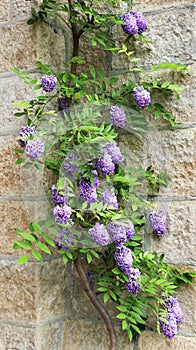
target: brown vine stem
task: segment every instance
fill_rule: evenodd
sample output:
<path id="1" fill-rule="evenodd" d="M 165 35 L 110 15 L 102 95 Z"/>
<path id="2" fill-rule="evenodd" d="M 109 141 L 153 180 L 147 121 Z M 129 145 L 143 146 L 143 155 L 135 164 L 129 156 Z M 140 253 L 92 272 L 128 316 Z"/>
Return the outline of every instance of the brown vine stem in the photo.
<path id="1" fill-rule="evenodd" d="M 93 292 L 89 284 L 81 261 L 80 255 L 78 252 L 78 255 L 74 262 L 75 267 L 80 278 L 82 284 L 87 295 L 91 302 L 95 307 L 101 316 L 105 323 L 107 330 L 109 334 L 110 342 L 110 346 L 109 350 L 117 350 L 117 340 L 115 331 L 114 326 L 110 317 L 108 313 L 100 302 L 97 297 Z"/>

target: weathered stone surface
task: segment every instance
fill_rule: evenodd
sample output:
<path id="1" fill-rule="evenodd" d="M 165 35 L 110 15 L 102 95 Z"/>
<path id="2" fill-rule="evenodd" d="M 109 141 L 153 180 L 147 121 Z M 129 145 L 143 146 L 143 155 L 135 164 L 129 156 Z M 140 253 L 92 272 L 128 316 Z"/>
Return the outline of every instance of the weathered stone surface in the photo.
<path id="1" fill-rule="evenodd" d="M 165 130 L 161 131 L 155 129 L 151 131 L 149 131 L 147 135 L 148 145 L 147 154 L 148 152 L 148 164 L 154 167 L 158 172 L 162 171 L 166 171 L 171 177 L 171 181 L 169 183 L 169 187 L 164 190 L 164 187 L 160 193 L 162 193 L 170 196 L 175 195 L 185 195 L 183 196 L 191 195 L 195 196 L 195 182 L 194 178 L 195 170 L 193 167 L 195 160 L 195 145 L 196 147 L 195 129 L 194 128 L 190 129 L 180 129 L 173 131 L 169 130 Z"/>
<path id="2" fill-rule="evenodd" d="M 48 212 L 47 202 L 38 200 L 37 202 L 33 201 L 25 200 L 21 201 L 12 201 L 14 200 L 6 201 L 0 201 L 1 218 L 0 239 L 0 254 L 13 254 L 18 255 L 22 252 L 13 250 L 13 245 L 14 241 L 18 240 L 19 237 L 15 234 L 14 228 L 18 228 L 26 231 L 31 221 L 36 221 L 45 219 Z"/>
<path id="3" fill-rule="evenodd" d="M 169 350 L 167 349 L 174 350 L 178 349 L 189 350 L 194 350 L 196 345 L 196 341 L 195 338 L 189 337 L 176 336 L 173 340 L 165 339 L 164 335 L 159 335 L 158 333 L 145 331 L 142 334 L 139 338 L 138 346 L 138 350 L 150 350 L 154 349 L 159 350 Z"/>
<path id="4" fill-rule="evenodd" d="M 196 201 L 176 201 L 174 202 L 165 202 L 167 203 L 158 202 L 159 208 L 164 208 L 166 212 L 168 220 L 168 229 L 166 234 L 163 238 L 159 238 L 154 234 L 150 234 L 151 248 L 152 252 L 156 250 L 159 254 L 164 253 L 167 261 L 173 263 L 180 263 L 186 262 L 190 264 L 194 262 L 195 252 L 195 228 L 196 206 Z"/>
<path id="5" fill-rule="evenodd" d="M 69 294 L 69 290 L 66 290 L 65 279 L 66 273 L 66 269 L 64 264 L 63 264 L 61 259 L 55 259 L 51 261 L 46 261 L 39 265 L 38 275 L 39 285 L 37 289 L 37 322 L 50 320 L 56 317 L 63 315 L 65 311 L 67 300 L 67 295 Z"/>
<path id="6" fill-rule="evenodd" d="M 1 2 L 0 7 L 0 22 L 4 22 L 8 21 L 8 0 L 5 0 Z"/>
<path id="7" fill-rule="evenodd" d="M 0 36 L 5 39 L 2 41 L 1 51 L 0 72 L 11 70 L 12 67 L 16 67 L 24 69 L 30 68 L 30 67 L 34 66 L 36 59 L 36 37 L 35 32 L 32 26 L 27 26 L 25 22 L 25 24 L 15 25 L 17 26 L 0 27 Z M 14 42 L 14 50 L 12 49 Z"/>
<path id="8" fill-rule="evenodd" d="M 63 65 L 65 65 L 65 60 L 67 60 L 67 54 L 65 48 L 65 41 L 64 37 L 61 32 L 55 31 L 46 24 L 42 23 L 40 23 L 40 24 L 37 28 L 37 41 L 36 45 L 37 51 L 37 59 L 41 61 L 45 64 L 47 64 L 51 66 L 55 70 L 61 70 Z M 70 35 L 66 36 L 66 40 L 70 40 L 69 36 Z"/>
<path id="9" fill-rule="evenodd" d="M 81 320 L 68 320 L 65 324 L 64 339 L 62 347 L 63 350 L 90 350 L 94 349 L 99 350 L 104 350 L 109 348 L 109 338 L 107 332 L 105 328 L 102 324 L 98 323 Z M 126 333 L 121 331 L 117 328 L 118 346 L 118 350 L 133 350 L 133 344 L 130 344 Z"/>
<path id="10" fill-rule="evenodd" d="M 2 324 L 1 323 L 0 332 L 0 350 L 39 350 L 39 348 L 35 348 L 35 330 L 31 328 L 18 327 L 14 325 Z"/>
<path id="11" fill-rule="evenodd" d="M 37 299 L 36 294 L 37 286 L 38 282 L 36 272 L 36 263 L 29 263 L 25 265 L 21 266 L 17 265 L 16 262 L 6 261 L 1 261 L 0 268 L 0 277 L 1 281 L 0 290 L 0 309 L 1 319 L 8 321 L 11 320 L 19 320 L 29 322 L 34 322 L 36 319 L 36 303 Z"/>
<path id="12" fill-rule="evenodd" d="M 64 350 L 61 346 L 61 326 L 60 322 L 53 322 L 55 323 L 50 323 L 47 325 L 41 327 L 37 327 L 35 331 L 35 346 L 34 350 L 44 350 L 48 349 L 53 350 Z"/>
<path id="13" fill-rule="evenodd" d="M 25 2 L 22 0 L 13 0 L 12 15 L 14 19 L 29 18 L 30 18 L 31 12 L 31 7 L 36 8 L 37 8 L 39 3 L 41 3 L 41 1 L 40 0 L 36 0 L 26 1 Z"/>
<path id="14" fill-rule="evenodd" d="M 166 0 L 168 1 L 162 0 L 158 0 L 160 1 L 154 0 L 144 0 L 146 1 L 140 0 L 135 0 L 134 4 L 135 4 L 134 10 L 142 12 L 153 11 L 159 9 L 166 9 L 172 6 L 172 7 L 176 6 L 176 7 L 185 5 L 190 4 L 194 4 L 194 0 Z"/>

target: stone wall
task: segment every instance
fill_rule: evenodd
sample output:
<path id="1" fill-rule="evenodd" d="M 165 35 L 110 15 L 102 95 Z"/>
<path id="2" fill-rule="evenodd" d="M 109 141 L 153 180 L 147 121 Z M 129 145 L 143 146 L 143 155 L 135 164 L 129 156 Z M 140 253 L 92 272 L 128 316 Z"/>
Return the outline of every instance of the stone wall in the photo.
<path id="1" fill-rule="evenodd" d="M 12 246 L 15 239 L 14 227 L 26 228 L 33 215 L 39 212 L 44 205 L 39 197 L 25 191 L 25 198 L 21 182 L 21 173 L 19 167 L 15 165 L 16 156 L 13 149 L 16 144 L 16 136 L 24 121 L 13 116 L 16 109 L 11 103 L 29 98 L 32 92 L 10 71 L 13 66 L 25 69 L 36 75 L 35 62 L 40 59 L 59 68 L 63 65 L 65 48 L 70 47 L 69 42 L 61 33 L 54 33 L 52 29 L 44 24 L 35 27 L 25 25 L 32 6 L 37 6 L 41 0 L 0 0 L 0 32 L 1 48 L 0 71 L 0 94 L 1 98 L 0 113 L 1 181 L 0 196 L 1 217 L 0 240 L 0 350 L 104 350 L 108 348 L 108 339 L 106 330 L 99 316 L 89 303 L 79 284 L 77 276 L 73 276 L 72 266 L 65 267 L 56 256 L 39 263 L 32 260 L 23 266 L 16 265 L 18 251 L 13 251 Z M 151 252 L 155 249 L 161 253 L 165 253 L 168 262 L 186 268 L 195 266 L 194 253 L 194 241 L 196 209 L 195 203 L 195 97 L 193 92 L 195 87 L 194 72 L 194 29 L 195 7 L 193 0 L 136 0 L 136 9 L 144 12 L 149 24 L 149 36 L 157 43 L 158 51 L 143 49 L 143 65 L 147 67 L 165 60 L 172 62 L 189 63 L 192 69 L 192 75 L 180 79 L 185 88 L 181 101 L 173 103 L 166 101 L 168 108 L 172 109 L 177 119 L 183 121 L 183 125 L 171 129 L 167 123 L 155 122 L 156 132 L 152 131 L 149 135 L 150 144 L 147 157 L 153 164 L 158 153 L 163 155 L 158 165 L 168 167 L 168 153 L 164 155 L 161 146 L 156 140 L 161 136 L 170 151 L 170 167 L 172 171 L 173 183 L 172 193 L 163 198 L 164 205 L 167 205 L 169 216 L 169 233 L 160 241 L 146 234 L 145 245 Z M 179 298 L 184 314 L 184 320 L 179 329 L 179 335 L 171 342 L 155 332 L 154 326 L 149 323 L 149 327 L 135 342 L 130 345 L 125 334 L 116 325 L 119 342 L 119 350 L 185 349 L 192 350 L 196 348 L 194 334 L 195 316 L 194 287 L 184 287 L 180 293 Z M 123 77 L 127 72 L 123 60 L 117 61 L 111 60 L 110 69 Z M 33 209 L 28 212 L 26 204 Z M 90 62 L 92 58 L 89 54 L 88 61 Z M 108 70 L 108 60 L 106 65 Z"/>

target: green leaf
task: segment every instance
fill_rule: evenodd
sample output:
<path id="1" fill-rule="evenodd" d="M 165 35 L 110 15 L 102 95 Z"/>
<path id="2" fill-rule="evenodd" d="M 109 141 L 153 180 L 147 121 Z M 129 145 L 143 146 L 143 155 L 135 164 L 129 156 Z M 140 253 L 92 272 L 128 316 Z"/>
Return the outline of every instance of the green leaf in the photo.
<path id="1" fill-rule="evenodd" d="M 38 242 L 37 245 L 39 249 L 48 254 L 51 254 L 50 250 L 44 243 L 40 242 Z"/>
<path id="2" fill-rule="evenodd" d="M 36 232 L 40 234 L 42 234 L 42 230 L 41 226 L 34 222 L 31 222 L 31 224 L 29 226 L 30 231 L 33 232 L 35 231 Z"/>
<path id="3" fill-rule="evenodd" d="M 128 331 L 128 335 L 130 342 L 132 341 L 133 337 L 132 331 L 129 329 Z"/>
<path id="4" fill-rule="evenodd" d="M 131 327 L 139 334 L 141 334 L 141 332 L 139 328 L 134 324 L 131 324 Z"/>
<path id="5" fill-rule="evenodd" d="M 92 262 L 92 258 L 91 254 L 87 253 L 86 257 L 87 259 L 88 264 L 90 264 Z"/>
<path id="6" fill-rule="evenodd" d="M 123 320 L 122 323 L 122 330 L 128 330 L 129 328 L 129 326 L 126 320 Z"/>
<path id="7" fill-rule="evenodd" d="M 94 66 L 90 65 L 89 69 L 91 74 L 94 79 L 95 79 L 96 75 L 95 69 Z"/>
<path id="8" fill-rule="evenodd" d="M 24 232 L 18 229 L 15 229 L 15 232 L 21 237 L 28 241 L 32 242 L 36 242 L 37 240 L 35 236 Z"/>
<path id="9" fill-rule="evenodd" d="M 53 240 L 53 239 L 48 236 L 44 234 L 42 234 L 42 236 L 47 243 L 53 247 L 55 247 L 56 246 L 54 241 Z"/>
<path id="10" fill-rule="evenodd" d="M 29 259 L 29 255 L 27 254 L 20 256 L 17 262 L 17 264 L 21 265 L 26 263 Z"/>
<path id="11" fill-rule="evenodd" d="M 98 291 L 103 292 L 107 292 L 108 288 L 104 287 L 100 287 L 99 286 Z"/>
<path id="12" fill-rule="evenodd" d="M 121 319 L 126 319 L 127 317 L 127 315 L 123 313 L 121 313 L 117 315 L 116 318 Z"/>
<path id="13" fill-rule="evenodd" d="M 118 268 L 114 268 L 113 270 L 112 268 L 112 272 L 115 274 L 121 274 L 121 272 Z"/>
<path id="14" fill-rule="evenodd" d="M 103 299 L 105 304 L 109 299 L 109 294 L 107 293 L 105 293 Z"/>
<path id="15" fill-rule="evenodd" d="M 26 160 L 23 158 L 19 158 L 16 160 L 16 164 L 20 164 L 24 162 Z"/>
<path id="16" fill-rule="evenodd" d="M 32 254 L 36 260 L 41 261 L 42 261 L 42 257 L 40 253 L 37 251 L 33 249 L 32 250 Z"/>
<path id="17" fill-rule="evenodd" d="M 64 253 L 63 258 L 63 263 L 66 265 L 69 259 L 68 258 Z"/>
<path id="18" fill-rule="evenodd" d="M 32 249 L 31 244 L 31 243 L 27 241 L 27 242 L 20 241 L 16 241 L 14 244 L 13 249 L 17 249 L 21 248 L 26 250 L 30 250 Z"/>

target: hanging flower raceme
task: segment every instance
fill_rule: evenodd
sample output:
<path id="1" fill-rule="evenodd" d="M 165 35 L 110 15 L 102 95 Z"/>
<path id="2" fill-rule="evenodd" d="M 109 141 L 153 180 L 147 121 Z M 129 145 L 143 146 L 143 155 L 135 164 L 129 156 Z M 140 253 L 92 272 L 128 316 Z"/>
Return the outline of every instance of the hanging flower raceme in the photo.
<path id="1" fill-rule="evenodd" d="M 26 156 L 31 157 L 29 158 L 35 159 L 39 157 L 44 151 L 45 147 L 44 143 L 39 140 L 35 138 L 35 139 L 29 141 L 26 146 L 25 149 Z"/>
<path id="2" fill-rule="evenodd" d="M 181 322 L 183 318 L 183 314 L 179 303 L 176 298 L 176 296 L 170 296 L 170 297 L 164 300 L 165 306 L 167 312 L 167 316 L 161 317 L 167 322 L 165 322 L 160 319 L 160 326 L 162 331 L 166 337 L 166 338 L 173 339 L 173 338 L 177 333 L 177 324 Z"/>
<path id="3" fill-rule="evenodd" d="M 97 170 L 98 170 L 105 175 L 109 175 L 113 173 L 115 169 L 115 165 L 112 160 L 111 156 L 109 154 L 105 154 L 103 158 L 98 159 L 97 158 L 95 162 L 96 164 Z"/>
<path id="4" fill-rule="evenodd" d="M 160 321 L 160 326 L 163 333 L 166 337 L 166 338 L 173 339 L 176 334 L 177 336 L 177 325 L 176 318 L 171 314 L 170 314 L 166 317 L 161 317 L 165 319 L 165 322 L 161 320 Z"/>
<path id="5" fill-rule="evenodd" d="M 110 111 L 110 117 L 114 126 L 121 128 L 123 128 L 126 124 L 126 115 L 124 109 L 124 108 L 114 105 L 115 106 L 111 106 Z"/>
<path id="6" fill-rule="evenodd" d="M 57 205 L 64 205 L 68 200 L 68 192 L 69 192 L 67 188 L 61 189 L 62 190 L 57 190 L 56 186 L 54 184 L 52 187 L 52 198 L 53 202 Z"/>
<path id="7" fill-rule="evenodd" d="M 118 203 L 117 198 L 114 191 L 114 188 L 111 189 L 106 191 L 102 193 L 101 198 L 101 200 L 103 204 L 107 204 L 109 206 L 114 206 L 112 207 L 116 210 L 118 210 Z"/>
<path id="8" fill-rule="evenodd" d="M 131 14 L 136 20 L 136 22 L 138 29 L 138 33 L 142 33 L 145 32 L 148 28 L 147 22 L 146 21 L 144 17 L 140 12 L 132 11 Z"/>
<path id="9" fill-rule="evenodd" d="M 157 236 L 161 237 L 165 235 L 166 231 L 167 222 L 165 214 L 163 210 L 161 210 L 157 213 L 155 212 L 151 212 L 149 215 L 149 220 L 152 227 L 153 233 L 157 234 Z"/>
<path id="10" fill-rule="evenodd" d="M 96 244 L 102 247 L 104 247 L 110 244 L 111 240 L 110 236 L 105 226 L 104 225 L 97 222 L 94 227 L 88 230 L 89 233 L 92 238 Z"/>
<path id="11" fill-rule="evenodd" d="M 141 109 L 148 107 L 150 104 L 151 103 L 150 94 L 143 86 L 138 86 L 133 89 L 134 93 L 134 98 L 137 104 L 137 106 Z"/>
<path id="12" fill-rule="evenodd" d="M 70 152 L 68 152 L 66 157 L 63 158 L 63 162 L 62 166 L 66 174 L 72 177 L 74 177 L 77 171 L 78 167 L 77 165 L 78 157 L 74 154 Z"/>
<path id="13" fill-rule="evenodd" d="M 120 244 L 124 244 L 128 241 L 127 240 L 133 237 L 135 232 L 133 224 L 132 225 L 131 221 L 127 221 L 126 223 L 122 222 L 118 221 L 120 222 L 112 222 L 108 224 L 108 230 L 110 234 L 113 241 L 116 245 Z"/>
<path id="14" fill-rule="evenodd" d="M 131 268 L 128 274 L 129 280 L 130 281 L 126 282 L 126 287 L 127 289 L 130 294 L 138 294 L 140 290 L 140 285 L 137 283 L 141 280 L 140 277 L 140 272 L 138 268 Z"/>
<path id="15" fill-rule="evenodd" d="M 19 145 L 24 148 L 25 148 L 26 145 L 28 141 L 29 136 L 34 135 L 35 131 L 35 126 L 30 127 L 30 126 L 27 125 L 22 127 L 19 134 L 20 138 L 18 140 Z"/>
<path id="16" fill-rule="evenodd" d="M 61 250 L 61 249 L 66 251 L 66 250 L 70 249 L 69 248 L 72 244 L 73 234 L 68 231 L 60 231 L 59 234 L 56 239 L 56 246 L 57 250 Z"/>
<path id="17" fill-rule="evenodd" d="M 48 92 L 52 92 L 55 88 L 57 84 L 57 79 L 56 77 L 52 75 L 48 76 L 49 75 L 44 75 L 41 80 L 41 84 L 44 91 Z"/>
<path id="18" fill-rule="evenodd" d="M 97 201 L 97 194 L 96 190 L 97 186 L 97 183 L 94 179 L 94 183 L 93 186 L 89 179 L 85 178 L 81 178 L 83 179 L 80 182 L 80 192 L 81 198 L 85 201 L 86 201 L 91 204 Z"/>
<path id="19" fill-rule="evenodd" d="M 104 154 L 106 155 L 107 153 L 111 158 L 113 163 L 117 164 L 117 165 L 124 161 L 124 157 L 121 153 L 120 148 L 115 144 L 117 143 L 107 143 L 102 149 Z"/>
<path id="20" fill-rule="evenodd" d="M 129 35 L 134 35 L 138 34 L 138 28 L 136 20 L 134 16 L 130 13 L 126 14 L 124 14 L 120 16 L 120 18 L 124 23 L 121 25 L 124 32 Z"/>
<path id="21" fill-rule="evenodd" d="M 72 212 L 71 207 L 65 204 L 62 206 L 58 205 L 54 207 L 53 214 L 54 219 L 57 223 L 64 224 L 69 220 Z"/>
<path id="22" fill-rule="evenodd" d="M 118 245 L 115 250 L 114 257 L 117 265 L 124 273 L 128 275 L 130 270 L 131 269 L 133 260 L 131 250 L 126 247 L 123 245 Z"/>

